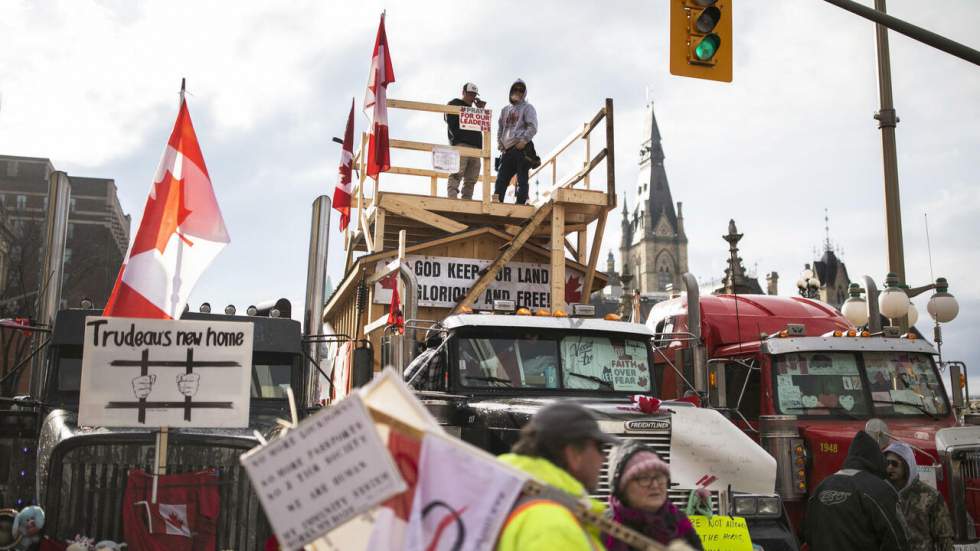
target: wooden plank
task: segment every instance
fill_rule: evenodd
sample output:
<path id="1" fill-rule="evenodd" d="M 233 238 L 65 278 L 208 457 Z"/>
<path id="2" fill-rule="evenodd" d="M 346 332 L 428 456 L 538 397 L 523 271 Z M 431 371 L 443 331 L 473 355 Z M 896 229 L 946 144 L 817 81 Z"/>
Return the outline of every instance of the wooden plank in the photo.
<path id="1" fill-rule="evenodd" d="M 585 264 L 588 260 L 586 255 L 587 241 L 588 234 L 587 230 L 580 230 L 576 232 L 577 236 L 577 245 L 576 250 L 578 254 L 576 256 L 578 263 Z M 602 237 L 601 234 L 596 234 L 596 236 L 600 241 Z M 566 225 L 566 231 L 569 231 Z"/>
<path id="2" fill-rule="evenodd" d="M 454 106 L 445 104 L 441 104 L 395 99 L 386 99 L 386 105 L 391 108 L 441 113 L 446 114 L 461 114 L 461 106 Z"/>
<path id="3" fill-rule="evenodd" d="M 380 280 L 386 277 L 400 268 L 400 260 L 397 258 L 388 263 L 381 269 L 376 271 L 364 281 L 366 285 L 373 285 Z"/>
<path id="4" fill-rule="evenodd" d="M 377 208 L 374 217 L 374 232 L 371 250 L 373 252 L 379 252 L 383 247 L 384 235 L 386 219 L 386 210 L 382 208 Z"/>
<path id="5" fill-rule="evenodd" d="M 364 326 L 364 334 L 369 335 L 373 333 L 379 329 L 383 329 L 387 324 L 387 315 L 383 315 L 378 318 Z"/>
<path id="6" fill-rule="evenodd" d="M 489 205 L 489 210 L 485 212 L 480 202 L 409 194 L 392 192 L 382 192 L 380 203 L 381 207 L 387 207 L 389 200 L 400 200 L 426 210 L 447 213 L 471 215 L 479 215 L 486 214 L 490 216 L 505 218 L 513 218 L 522 224 L 535 213 L 535 207 L 531 205 L 519 205 L 508 203 L 493 203 Z"/>
<path id="7" fill-rule="evenodd" d="M 438 176 L 432 174 L 430 185 L 430 195 L 434 197 L 438 195 Z"/>
<path id="8" fill-rule="evenodd" d="M 566 251 L 574 257 L 577 257 L 577 253 L 575 248 L 570 241 L 566 238 L 563 239 L 564 243 L 564 246 Z"/>
<path id="9" fill-rule="evenodd" d="M 615 182 L 615 163 L 614 132 L 613 101 L 611 98 L 606 98 L 605 103 L 606 135 L 606 144 L 605 151 L 607 151 L 606 167 L 607 173 L 607 187 L 606 191 L 609 202 L 608 204 L 609 208 L 616 208 L 617 202 L 617 194 Z"/>
<path id="10" fill-rule="evenodd" d="M 598 220 L 593 240 L 592 246 L 590 251 L 583 290 L 583 302 L 587 304 L 589 303 L 596 271 L 597 260 L 601 253 L 601 243 L 608 213 L 608 211 L 603 211 Z"/>
<path id="11" fill-rule="evenodd" d="M 564 240 L 564 204 L 555 204 L 552 213 L 551 248 L 550 253 L 551 275 L 551 308 L 553 312 L 559 309 L 565 310 L 567 307 L 564 299 L 565 295 L 565 256 L 562 244 Z"/>
<path id="12" fill-rule="evenodd" d="M 428 169 L 421 169 L 408 167 L 392 166 L 388 172 L 392 174 L 407 175 L 435 178 L 447 178 L 451 174 L 447 172 L 436 171 Z"/>
<path id="13" fill-rule="evenodd" d="M 554 197 L 557 202 L 570 203 L 574 203 L 603 206 L 607 205 L 607 199 L 606 194 L 598 191 L 564 188 L 555 189 Z"/>
<path id="14" fill-rule="evenodd" d="M 587 165 L 591 157 L 591 141 L 589 132 L 584 132 L 585 148 L 585 154 L 584 161 L 583 165 Z M 590 178 L 589 174 L 586 174 L 584 181 L 585 188 L 588 189 L 590 188 Z M 585 125 L 588 127 L 588 124 Z"/>
<path id="15" fill-rule="evenodd" d="M 410 204 L 406 201 L 397 199 L 391 199 L 385 202 L 385 207 L 390 211 L 416 220 L 451 233 L 456 233 L 464 231 L 469 228 L 466 225 L 455 221 L 449 218 Z"/>
<path id="16" fill-rule="evenodd" d="M 548 203 L 538 208 L 527 224 L 522 230 L 497 257 L 494 261 L 473 285 L 464 297 L 460 299 L 450 313 L 457 313 L 462 306 L 472 304 L 479 295 L 484 292 L 495 278 L 498 271 L 517 253 L 538 227 L 552 211 L 554 207 L 554 203 Z"/>
<path id="17" fill-rule="evenodd" d="M 453 146 L 442 144 L 437 144 L 426 142 L 415 141 L 395 139 L 390 139 L 389 142 L 390 147 L 400 149 L 431 152 L 435 147 L 446 148 L 451 148 L 459 151 L 461 156 L 466 157 L 482 158 L 483 156 L 481 149 L 471 147 Z"/>

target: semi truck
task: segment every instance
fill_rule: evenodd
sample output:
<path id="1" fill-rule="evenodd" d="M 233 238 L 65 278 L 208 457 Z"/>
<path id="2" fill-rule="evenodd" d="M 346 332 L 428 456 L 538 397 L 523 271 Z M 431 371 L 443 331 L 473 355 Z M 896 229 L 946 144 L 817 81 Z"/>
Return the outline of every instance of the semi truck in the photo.
<path id="1" fill-rule="evenodd" d="M 840 312 L 828 304 L 810 298 L 725 294 L 700 296 L 694 276 L 685 273 L 686 294 L 655 304 L 645 323 L 654 334 L 656 382 L 667 398 L 693 391 L 706 391 L 710 405 L 725 413 L 731 422 L 764 446 L 778 460 L 777 488 L 797 529 L 801 529 L 808 497 L 821 480 L 840 469 L 856 431 L 866 430 L 883 444 L 892 439 L 909 443 L 915 451 L 920 477 L 942 493 L 953 517 L 957 544 L 975 544 L 980 501 L 976 489 L 980 484 L 980 428 L 962 422 L 976 416 L 957 414 L 963 403 L 958 374 L 953 374 L 952 402 L 946 392 L 936 360 L 937 350 L 914 332 L 900 333 L 897 327 L 861 329 L 852 325 Z"/>

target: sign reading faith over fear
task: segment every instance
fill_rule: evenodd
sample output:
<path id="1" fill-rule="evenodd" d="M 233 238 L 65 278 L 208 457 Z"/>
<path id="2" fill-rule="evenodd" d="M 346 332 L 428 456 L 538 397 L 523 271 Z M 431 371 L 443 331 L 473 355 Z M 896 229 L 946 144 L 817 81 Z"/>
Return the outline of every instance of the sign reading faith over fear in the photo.
<path id="1" fill-rule="evenodd" d="M 253 329 L 252 322 L 202 321 L 185 321 L 108 317 L 87 317 L 86 321 L 80 389 L 79 425 L 86 426 L 127 427 L 248 427 Z"/>
<path id="2" fill-rule="evenodd" d="M 353 518 L 406 489 L 406 485 L 381 439 L 359 394 L 355 394 L 306 419 L 283 436 L 243 455 L 241 460 L 270 522 L 283 549 L 299 549 Z"/>
<path id="3" fill-rule="evenodd" d="M 492 114 L 491 110 L 471 107 L 461 107 L 459 121 L 460 125 L 460 129 L 464 130 L 483 131 L 490 131 L 491 127 Z"/>
<path id="4" fill-rule="evenodd" d="M 405 260 L 414 272 L 418 283 L 418 306 L 451 308 L 465 295 L 492 261 L 488 260 L 448 257 L 419 256 L 409 255 Z M 496 278 L 474 304 L 475 309 L 491 309 L 494 300 L 514 300 L 517 307 L 551 308 L 551 294 L 550 289 L 551 275 L 550 264 L 511 262 L 498 271 Z M 583 300 L 584 275 L 579 271 L 566 269 L 565 303 L 577 303 Z M 375 285 L 374 301 L 378 304 L 391 304 L 391 288 L 394 282 L 392 278 L 380 281 Z M 384 266 L 384 262 L 379 261 L 378 270 Z"/>

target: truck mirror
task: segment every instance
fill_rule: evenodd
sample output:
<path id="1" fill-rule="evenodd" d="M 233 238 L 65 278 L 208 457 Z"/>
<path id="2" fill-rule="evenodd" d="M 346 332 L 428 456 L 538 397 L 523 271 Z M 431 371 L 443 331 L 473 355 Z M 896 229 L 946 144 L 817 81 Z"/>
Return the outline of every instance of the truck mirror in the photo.
<path id="1" fill-rule="evenodd" d="M 955 408 L 963 408 L 965 404 L 963 388 L 961 386 L 961 377 L 963 376 L 959 362 L 949 362 L 950 383 L 950 386 L 952 401 Z"/>
<path id="2" fill-rule="evenodd" d="M 708 401 L 710 406 L 714 408 L 727 408 L 727 391 L 725 378 L 726 374 L 725 364 L 721 362 L 711 362 L 708 366 Z"/>
<path id="3" fill-rule="evenodd" d="M 371 381 L 373 377 L 373 354 L 371 349 L 367 347 L 355 348 L 353 352 L 352 371 L 352 387 L 357 388 L 363 386 Z"/>

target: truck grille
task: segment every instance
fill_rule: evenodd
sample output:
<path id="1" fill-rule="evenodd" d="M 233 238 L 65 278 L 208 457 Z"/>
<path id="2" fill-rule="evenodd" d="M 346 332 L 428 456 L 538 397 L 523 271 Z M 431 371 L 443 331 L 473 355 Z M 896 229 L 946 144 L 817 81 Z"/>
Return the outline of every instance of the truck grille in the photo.
<path id="1" fill-rule="evenodd" d="M 129 470 L 133 469 L 152 470 L 154 446 L 148 443 L 133 442 L 86 445 L 69 450 L 51 467 L 46 503 L 48 533 L 64 539 L 80 534 L 99 539 L 123 540 L 122 519 L 123 498 Z M 188 443 L 176 443 L 172 440 L 168 450 L 168 474 L 202 471 L 210 469 L 217 469 L 221 508 L 218 520 L 217 548 L 242 550 L 261 549 L 271 532 L 263 512 L 246 474 L 239 464 L 239 457 L 245 450 L 240 448 Z"/>
<path id="2" fill-rule="evenodd" d="M 639 442 L 655 451 L 665 462 L 670 463 L 670 430 L 641 434 L 633 433 L 616 435 L 619 439 Z M 609 457 L 612 446 L 604 445 L 603 451 L 606 458 L 601 471 L 597 490 L 593 493 L 592 497 L 603 502 L 607 500 L 611 490 L 610 485 L 610 472 Z M 669 490 L 668 495 L 671 502 L 682 510 L 686 509 L 690 490 Z M 711 491 L 713 512 L 718 513 L 718 491 Z"/>
<path id="3" fill-rule="evenodd" d="M 974 534 L 980 534 L 980 490 L 980 449 L 964 454 L 963 459 L 959 463 L 959 478 L 962 482 L 964 486 L 964 494 L 966 510 L 969 513 L 967 522 L 972 524 L 974 528 L 970 531 Z"/>

